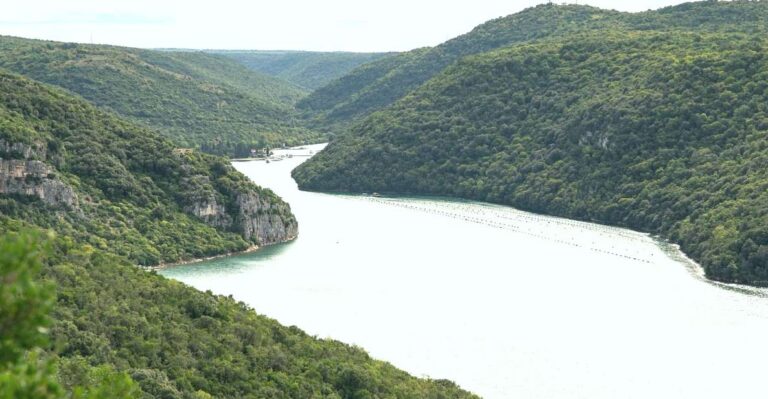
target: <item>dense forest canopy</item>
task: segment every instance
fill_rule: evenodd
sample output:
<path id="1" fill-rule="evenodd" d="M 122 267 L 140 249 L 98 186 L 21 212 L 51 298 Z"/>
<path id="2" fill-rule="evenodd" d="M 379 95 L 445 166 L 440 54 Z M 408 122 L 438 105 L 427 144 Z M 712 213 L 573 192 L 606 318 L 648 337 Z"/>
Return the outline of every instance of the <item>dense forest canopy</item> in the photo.
<path id="1" fill-rule="evenodd" d="M 406 193 L 448 195 L 506 204 L 528 210 L 630 227 L 662 235 L 674 241 L 703 265 L 710 279 L 768 286 L 768 66 L 768 44 L 763 33 L 768 4 L 752 2 L 706 3 L 684 5 L 620 18 L 636 21 L 637 28 L 586 29 L 563 37 L 551 36 L 464 58 L 390 106 L 363 119 L 320 154 L 293 172 L 301 188 L 315 190 Z M 541 6 L 521 14 L 538 12 L 548 15 L 579 9 L 574 6 Z M 583 7 L 584 11 L 608 16 L 617 15 Z"/>
<path id="2" fill-rule="evenodd" d="M 0 278 L 11 283 L 0 285 L 0 325 L 11 327 L 0 330 L 0 393 L 5 399 L 102 399 L 319 398 L 356 398 L 477 399 L 449 381 L 416 379 L 386 363 L 372 359 L 361 349 L 330 340 L 321 340 L 257 314 L 242 302 L 196 290 L 183 284 L 137 268 L 122 258 L 63 237 L 45 238 L 44 234 L 23 228 L 20 232 L 5 229 L 0 239 Z"/>
<path id="3" fill-rule="evenodd" d="M 166 52 L 109 46 L 51 42 L 7 37 L 0 37 L 0 68 L 4 68 L 31 78 L 67 89 L 102 108 L 156 129 L 180 147 L 201 148 L 206 152 L 224 155 L 243 156 L 249 154 L 249 149 L 321 140 L 320 136 L 303 127 L 293 104 L 306 94 L 305 90 L 289 83 L 251 70 L 228 58 L 200 52 Z"/>
<path id="4" fill-rule="evenodd" d="M 209 52 L 231 58 L 252 69 L 268 75 L 280 78 L 309 90 L 314 90 L 325 85 L 334 80 L 342 77 L 356 67 L 383 57 L 391 53 L 320 52 L 302 51 L 270 51 L 248 50 L 210 50 Z"/>

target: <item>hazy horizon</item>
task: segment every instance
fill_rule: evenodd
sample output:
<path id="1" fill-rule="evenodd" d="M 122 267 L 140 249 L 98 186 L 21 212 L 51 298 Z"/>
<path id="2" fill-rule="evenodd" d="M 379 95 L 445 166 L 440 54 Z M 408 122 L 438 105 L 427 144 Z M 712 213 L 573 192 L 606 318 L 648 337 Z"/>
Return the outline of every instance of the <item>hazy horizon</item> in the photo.
<path id="1" fill-rule="evenodd" d="M 138 0 L 128 3 L 102 2 L 87 0 L 60 2 L 53 0 L 11 1 L 0 18 L 0 34 L 27 38 L 68 42 L 103 44 L 144 48 L 240 50 L 291 51 L 390 52 L 436 45 L 466 32 L 487 20 L 512 14 L 534 5 L 549 2 L 540 0 L 505 1 L 501 0 L 481 0 L 447 3 L 430 0 L 419 2 L 396 0 L 385 3 L 368 3 L 346 0 L 330 0 L 322 3 L 305 0 L 286 0 L 278 4 L 263 5 L 234 0 L 223 0 L 216 3 L 186 3 L 176 0 L 161 2 Z M 602 8 L 633 12 L 653 9 L 685 2 L 680 0 L 644 0 L 629 2 L 606 0 L 589 0 L 576 2 Z"/>

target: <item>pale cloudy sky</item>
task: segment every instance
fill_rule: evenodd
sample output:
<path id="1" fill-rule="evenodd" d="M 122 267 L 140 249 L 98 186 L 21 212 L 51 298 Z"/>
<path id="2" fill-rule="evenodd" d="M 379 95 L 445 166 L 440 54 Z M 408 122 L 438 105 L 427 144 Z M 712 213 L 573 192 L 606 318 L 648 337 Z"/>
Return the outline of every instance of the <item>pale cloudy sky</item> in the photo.
<path id="1" fill-rule="evenodd" d="M 486 20 L 510 14 L 544 1 L 540 0 L 391 0 L 384 1 L 346 0 L 211 0 L 205 1 L 181 0 L 3 0 L 0 15 L 0 34 L 61 41 L 88 42 L 150 48 L 167 47 L 186 48 L 375 51 L 398 51 L 434 45 L 468 31 Z M 640 11 L 685 2 L 680 0 L 581 0 L 578 4 L 588 4 L 599 7 L 627 11 Z"/>

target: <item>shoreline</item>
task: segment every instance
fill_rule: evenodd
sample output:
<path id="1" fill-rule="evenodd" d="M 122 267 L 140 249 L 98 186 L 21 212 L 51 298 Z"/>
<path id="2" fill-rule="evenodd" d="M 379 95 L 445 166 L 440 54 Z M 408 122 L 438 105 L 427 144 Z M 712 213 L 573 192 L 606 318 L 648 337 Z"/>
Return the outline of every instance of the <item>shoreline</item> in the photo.
<path id="1" fill-rule="evenodd" d="M 156 271 L 169 268 L 188 265 L 233 256 L 243 255 L 255 252 L 263 248 L 273 245 L 288 243 L 295 240 L 298 236 L 292 236 L 283 241 L 263 246 L 253 245 L 243 250 L 230 252 L 206 257 L 189 259 L 175 262 L 163 263 L 151 266 L 139 266 L 139 267 L 148 271 Z"/>
<path id="2" fill-rule="evenodd" d="M 312 188 L 298 188 L 302 191 L 331 195 L 372 198 L 377 199 L 408 199 L 440 201 L 490 205 L 513 209 L 534 215 L 566 220 L 573 222 L 584 223 L 625 230 L 643 235 L 650 238 L 671 257 L 682 264 L 693 277 L 706 283 L 726 289 L 741 292 L 745 294 L 768 298 L 768 285 L 753 285 L 742 283 L 717 280 L 707 277 L 704 267 L 699 262 L 688 255 L 679 244 L 669 240 L 667 237 L 633 228 L 634 227 L 607 223 L 602 221 L 581 219 L 547 213 L 537 212 L 521 209 L 508 204 L 482 201 L 474 199 L 435 194 L 423 194 L 407 192 L 380 192 L 375 195 L 353 191 L 320 190 Z M 674 254 L 666 251 L 671 250 Z"/>
<path id="3" fill-rule="evenodd" d="M 207 257 L 196 258 L 174 262 L 166 263 L 162 263 L 152 266 L 140 266 L 140 267 L 149 271 L 156 271 L 173 267 L 186 265 L 208 261 L 226 257 L 231 256 L 246 254 L 254 252 L 261 248 L 257 245 L 253 245 L 241 251 L 235 251 Z"/>
<path id="4" fill-rule="evenodd" d="M 212 256 L 182 260 L 174 262 L 166 262 L 151 266 L 137 266 L 147 271 L 156 271 L 173 267 L 193 264 L 222 258 L 252 253 L 264 247 L 291 242 L 295 240 L 298 235 L 288 237 L 282 241 L 262 246 L 253 245 L 241 251 L 235 251 Z M 268 158 L 229 158 L 230 163 L 237 162 L 247 162 L 260 161 L 264 162 Z M 311 144 L 294 147 L 276 149 L 276 151 L 286 151 L 302 149 L 308 149 L 305 147 L 312 147 L 328 143 L 318 143 L 316 144 Z M 300 157 L 310 157 L 315 154 L 293 154 L 293 156 Z M 318 152 L 323 148 L 317 149 L 312 148 Z"/>

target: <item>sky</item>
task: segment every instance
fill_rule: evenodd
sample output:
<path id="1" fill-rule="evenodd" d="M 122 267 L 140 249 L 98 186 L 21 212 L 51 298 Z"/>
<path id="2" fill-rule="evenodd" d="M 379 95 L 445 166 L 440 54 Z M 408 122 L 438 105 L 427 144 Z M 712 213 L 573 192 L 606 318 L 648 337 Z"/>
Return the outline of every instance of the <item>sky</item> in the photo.
<path id="1" fill-rule="evenodd" d="M 402 51 L 420 47 L 436 45 L 461 34 L 490 19 L 511 14 L 545 1 L 539 0 L 389 0 L 385 1 L 347 0 L 207 0 L 4 0 L 0 17 L 0 34 L 50 40 L 117 45 L 147 48 L 231 49 L 342 51 Z M 579 0 L 578 4 L 587 4 L 603 8 L 636 12 L 685 2 L 680 0 Z"/>

